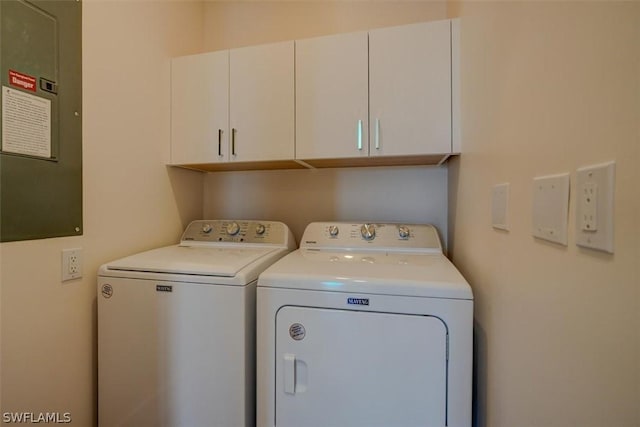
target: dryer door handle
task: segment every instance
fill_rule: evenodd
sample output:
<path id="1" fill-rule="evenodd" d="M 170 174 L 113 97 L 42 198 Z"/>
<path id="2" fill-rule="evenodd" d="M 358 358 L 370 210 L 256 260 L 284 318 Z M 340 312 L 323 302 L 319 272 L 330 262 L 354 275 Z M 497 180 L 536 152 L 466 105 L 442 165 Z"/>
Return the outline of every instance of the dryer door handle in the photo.
<path id="1" fill-rule="evenodd" d="M 283 370 L 284 388 L 284 392 L 288 394 L 295 394 L 295 380 L 296 368 L 295 370 L 296 362 L 296 356 L 293 354 L 284 354 L 283 361 Z"/>

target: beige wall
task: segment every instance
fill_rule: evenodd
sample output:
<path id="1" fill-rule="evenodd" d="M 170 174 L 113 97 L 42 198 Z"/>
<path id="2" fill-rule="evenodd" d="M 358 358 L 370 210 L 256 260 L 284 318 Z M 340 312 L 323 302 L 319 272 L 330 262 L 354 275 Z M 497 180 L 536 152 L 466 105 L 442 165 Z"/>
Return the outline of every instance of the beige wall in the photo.
<path id="1" fill-rule="evenodd" d="M 200 51 L 202 39 L 202 4 L 186 2 L 114 2 L 84 0 L 83 5 L 83 70 L 84 84 L 83 127 L 84 236 L 2 244 L 1 274 L 2 376 L 2 411 L 39 412 L 53 411 L 70 412 L 75 426 L 84 427 L 94 425 L 96 413 L 96 272 L 99 264 L 144 249 L 174 242 L 188 220 L 200 217 L 202 212 L 202 176 L 185 171 L 168 170 L 164 165 L 169 158 L 170 78 L 170 57 Z M 84 259 L 84 278 L 62 284 L 60 280 L 61 249 L 82 246 Z"/>
<path id="2" fill-rule="evenodd" d="M 295 0 L 291 1 L 205 1 L 205 50 L 215 50 L 280 41 L 305 38 L 337 33 L 365 30 L 373 28 L 419 22 L 446 18 L 446 1 L 399 1 L 395 0 L 383 1 L 316 1 Z"/>
<path id="3" fill-rule="evenodd" d="M 640 223 L 640 172 L 640 3 L 593 2 L 547 3 L 484 3 L 471 2 L 452 5 L 452 13 L 462 15 L 462 105 L 464 154 L 450 168 L 450 188 L 453 259 L 474 287 L 475 301 L 478 389 L 477 408 L 478 426 L 516 427 L 634 427 L 640 425 Z M 615 255 L 577 248 L 574 236 L 575 168 L 611 160 L 617 163 L 615 197 Z M 534 176 L 570 172 L 572 181 L 568 247 L 540 242 L 531 237 L 531 181 Z M 511 182 L 509 210 L 511 232 L 495 231 L 490 224 L 490 187 L 501 182 Z"/>
<path id="4" fill-rule="evenodd" d="M 358 168 L 348 169 L 213 173 L 205 177 L 205 197 L 204 216 L 212 218 L 229 217 L 277 219 L 288 223 L 298 240 L 309 222 L 321 220 L 358 220 L 416 222 L 432 222 L 439 228 L 446 242 L 447 224 L 447 167 L 408 167 L 404 168 Z M 206 2 L 205 13 L 205 49 L 216 50 L 285 40 L 289 40 L 446 18 L 446 3 L 430 1 L 394 1 L 364 2 L 356 1 L 320 2 L 297 1 L 217 2 Z"/>
<path id="5" fill-rule="evenodd" d="M 299 243 L 307 223 L 315 221 L 341 220 L 346 221 L 360 221 L 367 220 L 380 222 L 391 221 L 411 223 L 432 222 L 440 231 L 444 243 L 447 237 L 447 167 L 386 167 L 382 168 L 360 168 L 309 170 L 230 172 L 209 174 L 205 182 L 204 214 L 209 218 L 234 218 L 279 220 L 288 224 Z"/>

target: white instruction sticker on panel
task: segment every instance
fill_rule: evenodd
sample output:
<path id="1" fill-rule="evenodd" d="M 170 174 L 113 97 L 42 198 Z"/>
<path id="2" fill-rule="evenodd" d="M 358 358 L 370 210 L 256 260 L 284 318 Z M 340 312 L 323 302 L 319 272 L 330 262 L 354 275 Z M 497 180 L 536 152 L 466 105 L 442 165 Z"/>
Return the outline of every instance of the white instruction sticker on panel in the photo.
<path id="1" fill-rule="evenodd" d="M 2 151 L 45 158 L 51 158 L 51 101 L 37 96 L 3 86 L 2 91 Z"/>

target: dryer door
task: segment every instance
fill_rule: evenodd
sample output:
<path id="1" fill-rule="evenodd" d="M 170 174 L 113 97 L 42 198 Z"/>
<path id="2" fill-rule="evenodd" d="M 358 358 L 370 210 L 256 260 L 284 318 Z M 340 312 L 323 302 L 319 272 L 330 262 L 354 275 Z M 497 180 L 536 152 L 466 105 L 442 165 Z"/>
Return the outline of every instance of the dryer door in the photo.
<path id="1" fill-rule="evenodd" d="M 279 310 L 276 319 L 276 427 L 390 427 L 446 426 L 447 360 L 447 328 L 441 319 L 430 316 L 384 313 L 288 306 Z"/>

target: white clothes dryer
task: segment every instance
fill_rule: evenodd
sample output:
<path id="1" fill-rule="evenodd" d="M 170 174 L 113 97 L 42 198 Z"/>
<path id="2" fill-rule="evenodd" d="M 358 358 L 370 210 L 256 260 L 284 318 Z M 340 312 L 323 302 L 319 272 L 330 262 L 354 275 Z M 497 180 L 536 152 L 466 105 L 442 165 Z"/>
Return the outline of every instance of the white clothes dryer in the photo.
<path id="1" fill-rule="evenodd" d="M 135 427 L 174 427 L 183 426 L 250 427 L 255 425 L 255 289 L 258 276 L 265 268 L 295 248 L 295 242 L 289 229 L 284 223 L 267 221 L 216 221 L 194 221 L 186 229 L 179 244 L 145 252 L 108 263 L 100 267 L 98 278 L 98 408 L 100 427 L 126 426 Z"/>
<path id="2" fill-rule="evenodd" d="M 257 427 L 469 427 L 471 422 L 473 298 L 470 286 L 443 253 L 436 229 L 430 225 L 331 223 L 311 223 L 306 229 L 299 249 L 289 254 L 260 274 L 257 293 Z"/>

